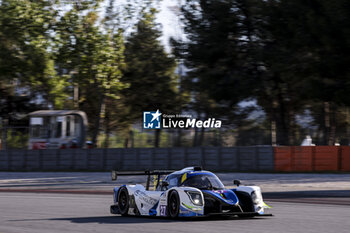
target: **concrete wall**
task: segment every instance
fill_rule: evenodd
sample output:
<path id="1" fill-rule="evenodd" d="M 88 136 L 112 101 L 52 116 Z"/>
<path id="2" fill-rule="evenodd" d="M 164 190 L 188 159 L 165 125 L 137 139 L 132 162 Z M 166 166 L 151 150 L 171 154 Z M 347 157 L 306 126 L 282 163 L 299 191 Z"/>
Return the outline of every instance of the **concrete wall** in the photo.
<path id="1" fill-rule="evenodd" d="M 187 148 L 126 148 L 104 149 L 86 149 L 32 150 L 12 150 L 0 151 L 0 171 L 47 171 L 74 170 L 81 171 L 110 170 L 114 169 L 121 170 L 170 169 L 180 169 L 189 166 L 194 166 L 199 165 L 206 169 L 214 171 L 274 171 L 274 152 L 273 147 L 267 146 L 254 146 L 252 147 L 233 147 L 229 148 L 209 147 Z"/>

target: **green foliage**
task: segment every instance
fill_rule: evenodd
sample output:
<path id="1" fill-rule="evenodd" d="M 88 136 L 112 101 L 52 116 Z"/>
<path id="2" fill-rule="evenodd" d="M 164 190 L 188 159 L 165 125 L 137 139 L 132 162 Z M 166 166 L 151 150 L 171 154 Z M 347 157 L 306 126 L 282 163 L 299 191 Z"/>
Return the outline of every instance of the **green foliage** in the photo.
<path id="1" fill-rule="evenodd" d="M 215 117 L 223 120 L 223 124 L 228 127 L 240 127 L 241 122 L 238 120 L 243 118 L 238 111 L 237 104 L 241 101 L 250 98 L 254 95 L 254 91 L 253 87 L 257 84 L 255 65 L 253 58 L 252 45 L 254 28 L 250 20 L 247 3 L 253 6 L 257 1 L 238 1 L 234 0 L 224 1 L 189 0 L 182 6 L 181 11 L 183 15 L 182 20 L 185 25 L 184 30 L 187 39 L 172 39 L 171 43 L 178 58 L 184 60 L 184 65 L 190 69 L 182 80 L 181 85 L 188 93 L 191 93 L 191 101 L 188 107 L 196 113 L 199 118 Z M 203 133 L 201 131 L 197 141 L 194 141 L 194 146 L 199 145 L 203 145 Z"/>
<path id="2" fill-rule="evenodd" d="M 5 0 L 0 2 L 0 77 L 3 82 L 8 82 L 12 80 L 18 80 L 22 87 L 30 88 L 33 94 L 38 93 L 45 96 L 51 101 L 51 104 L 62 102 L 61 97 L 64 96 L 63 88 L 57 88 L 53 92 L 51 88 L 57 85 L 62 87 L 63 83 L 56 77 L 52 53 L 50 51 L 53 45 L 52 38 L 52 30 L 55 23 L 55 19 L 57 12 L 54 8 L 54 1 L 38 1 L 16 0 Z M 60 98 L 55 100 L 56 96 Z"/>
<path id="3" fill-rule="evenodd" d="M 92 135 L 92 139 L 95 145 L 99 131 L 101 123 L 106 114 L 113 112 L 113 100 L 119 99 L 119 91 L 127 86 L 120 81 L 122 74 L 121 70 L 124 66 L 124 44 L 123 35 L 121 30 L 113 30 L 106 26 L 107 31 L 102 30 L 99 22 L 99 18 L 95 8 L 86 6 L 82 9 L 77 7 L 74 7 L 63 15 L 59 20 L 57 37 L 59 42 L 57 46 L 57 62 L 60 72 L 66 74 L 71 82 L 79 88 L 79 94 L 78 107 L 86 112 L 89 117 L 90 130 Z"/>
<path id="4" fill-rule="evenodd" d="M 24 132 L 7 129 L 7 134 L 6 143 L 7 148 L 16 149 L 27 149 L 27 144 L 29 139 L 29 135 L 28 134 Z"/>
<path id="5" fill-rule="evenodd" d="M 176 79 L 174 72 L 176 65 L 175 59 L 165 52 L 164 48 L 160 43 L 159 38 L 161 34 L 155 22 L 155 9 L 148 12 L 144 12 L 142 19 L 136 24 L 136 31 L 131 34 L 127 39 L 125 54 L 125 59 L 126 65 L 125 74 L 122 80 L 131 86 L 124 90 L 123 94 L 126 105 L 130 106 L 129 116 L 131 120 L 139 119 L 140 113 L 148 109 L 159 109 L 163 111 L 170 111 L 176 109 L 177 90 Z"/>
<path id="6" fill-rule="evenodd" d="M 160 6 L 157 0 L 131 0 L 122 5 L 113 0 L 106 1 L 54 0 L 1 0 L 0 8 L 0 117 L 18 119 L 25 113 L 36 108 L 30 100 L 43 99 L 45 103 L 37 108 L 80 109 L 88 113 L 90 136 L 96 145 L 97 138 L 103 138 L 106 148 L 117 130 L 124 140 L 118 141 L 118 145 L 130 146 L 133 124 L 139 121 L 141 112 L 146 110 L 159 109 L 164 112 L 190 111 L 199 118 L 213 117 L 220 118 L 225 126 L 231 127 L 237 143 L 243 145 L 254 143 L 269 143 L 265 131 L 269 128 L 277 133 L 276 143 L 284 145 L 299 143 L 303 136 L 298 131 L 305 133 L 315 130 L 319 144 L 331 144 L 349 136 L 350 75 L 350 36 L 350 10 L 349 1 L 303 0 L 229 0 L 222 1 L 194 0 L 184 1 L 180 17 L 184 26 L 185 39 L 172 39 L 174 56 L 167 53 L 160 42 L 161 28 L 156 22 L 156 15 Z M 136 136 L 146 146 L 151 141 L 160 146 L 167 144 L 167 134 L 160 135 L 158 130 L 155 139 L 141 133 Z M 203 145 L 206 139 L 204 130 L 195 132 L 194 146 Z M 244 108 L 239 104 L 247 100 L 255 100 L 259 108 Z M 310 125 L 304 125 L 296 119 L 306 113 L 312 118 Z M 253 120 L 248 117 L 256 111 L 264 112 L 263 117 Z M 175 67 L 188 71 L 185 75 L 175 76 Z M 181 143 L 187 139 L 178 134 Z M 183 145 L 190 145 L 192 140 L 188 139 Z M 218 139 L 212 139 L 210 143 L 214 145 Z M 257 134 L 266 139 L 259 141 Z M 105 14 L 99 13 L 105 7 Z M 104 136 L 99 136 L 100 131 L 104 132 Z"/>
<path id="7" fill-rule="evenodd" d="M 333 138 L 327 144 L 334 143 L 334 137 L 330 131 L 334 134 L 337 123 L 333 115 L 337 113 L 337 106 L 349 104 L 349 98 L 346 94 L 349 90 L 349 48 L 349 3 L 345 1 L 332 2 L 324 0 L 313 0 L 309 1 L 295 0 L 271 0 L 267 1 L 257 0 L 233 0 L 225 1 L 187 0 L 182 9 L 187 41 L 173 41 L 176 54 L 181 58 L 185 59 L 185 63 L 191 70 L 183 83 L 197 92 L 195 104 L 200 105 L 211 101 L 227 108 L 227 113 L 236 112 L 235 104 L 247 98 L 256 99 L 265 112 L 268 120 L 277 126 L 277 144 L 287 145 L 296 143 L 298 126 L 296 116 L 303 113 L 312 104 L 316 102 L 321 103 L 321 111 L 316 112 L 324 119 L 318 122 L 319 127 L 325 138 Z M 226 116 L 232 121 L 238 116 L 234 114 Z M 329 124 L 334 126 L 331 131 Z"/>

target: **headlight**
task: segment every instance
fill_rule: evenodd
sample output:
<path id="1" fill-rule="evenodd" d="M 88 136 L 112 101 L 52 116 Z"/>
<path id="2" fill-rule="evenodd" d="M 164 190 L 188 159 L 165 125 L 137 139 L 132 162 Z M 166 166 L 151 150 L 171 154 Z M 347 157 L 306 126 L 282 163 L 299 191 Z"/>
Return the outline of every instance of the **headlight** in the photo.
<path id="1" fill-rule="evenodd" d="M 198 192 L 189 191 L 185 191 L 189 197 L 191 201 L 194 205 L 202 206 L 203 204 L 203 202 L 201 194 Z"/>
<path id="2" fill-rule="evenodd" d="M 254 204 L 257 204 L 261 201 L 262 197 L 260 192 L 256 192 L 254 190 L 251 194 L 252 200 Z"/>

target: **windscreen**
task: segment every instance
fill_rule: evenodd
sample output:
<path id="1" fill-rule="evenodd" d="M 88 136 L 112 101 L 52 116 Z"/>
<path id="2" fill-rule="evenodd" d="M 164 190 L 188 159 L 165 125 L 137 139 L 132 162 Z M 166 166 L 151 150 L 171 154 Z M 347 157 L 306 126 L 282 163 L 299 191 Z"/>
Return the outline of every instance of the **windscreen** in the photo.
<path id="1" fill-rule="evenodd" d="M 219 190 L 224 189 L 224 185 L 222 183 L 218 178 L 218 177 L 213 174 L 198 174 L 191 176 L 186 179 L 181 186 L 185 186 L 194 187 L 203 190 Z"/>

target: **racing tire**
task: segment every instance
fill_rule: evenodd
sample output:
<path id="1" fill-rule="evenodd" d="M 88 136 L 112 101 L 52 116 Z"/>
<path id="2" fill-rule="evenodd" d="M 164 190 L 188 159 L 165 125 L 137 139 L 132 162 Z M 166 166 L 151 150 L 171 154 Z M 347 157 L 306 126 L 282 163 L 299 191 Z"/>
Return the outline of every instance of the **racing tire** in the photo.
<path id="1" fill-rule="evenodd" d="M 130 200 L 127 188 L 125 187 L 123 187 L 119 190 L 118 195 L 118 205 L 120 213 L 123 216 L 127 216 L 129 211 L 129 202 Z"/>
<path id="2" fill-rule="evenodd" d="M 236 191 L 235 193 L 237 196 L 239 200 L 239 203 L 244 213 L 245 212 L 255 212 L 254 207 L 254 205 L 251 197 L 248 193 L 240 191 Z M 238 217 L 243 218 L 251 218 L 255 216 L 254 214 L 250 215 L 250 214 L 246 215 L 242 215 Z"/>
<path id="3" fill-rule="evenodd" d="M 173 218 L 177 218 L 179 214 L 180 210 L 180 200 L 177 190 L 176 192 L 175 190 L 170 192 L 168 200 L 168 204 L 167 213 L 168 217 Z"/>

